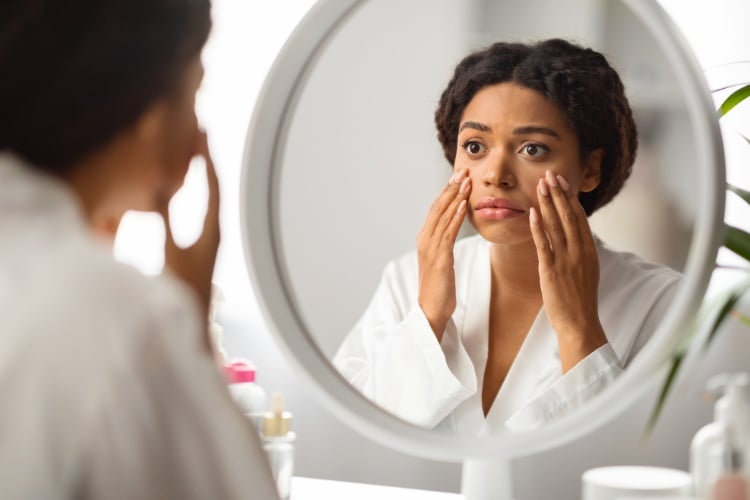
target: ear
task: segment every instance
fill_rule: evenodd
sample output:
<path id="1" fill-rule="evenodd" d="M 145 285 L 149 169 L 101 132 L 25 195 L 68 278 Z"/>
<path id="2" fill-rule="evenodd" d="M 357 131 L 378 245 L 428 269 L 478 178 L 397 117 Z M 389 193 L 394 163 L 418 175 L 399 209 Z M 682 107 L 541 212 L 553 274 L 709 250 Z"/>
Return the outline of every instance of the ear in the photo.
<path id="1" fill-rule="evenodd" d="M 582 192 L 589 192 L 594 190 L 599 184 L 601 180 L 601 162 L 604 154 L 604 150 L 600 148 L 591 152 L 584 161 L 583 168 L 583 174 L 581 180 L 579 191 Z"/>

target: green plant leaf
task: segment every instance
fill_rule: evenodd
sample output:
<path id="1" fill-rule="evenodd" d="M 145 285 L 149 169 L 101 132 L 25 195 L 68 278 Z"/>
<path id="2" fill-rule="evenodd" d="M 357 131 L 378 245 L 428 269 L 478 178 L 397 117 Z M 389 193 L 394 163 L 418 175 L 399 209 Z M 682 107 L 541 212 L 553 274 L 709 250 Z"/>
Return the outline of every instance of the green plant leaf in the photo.
<path id="1" fill-rule="evenodd" d="M 728 270 L 746 272 L 750 272 L 750 266 L 738 266 L 734 265 L 716 264 L 716 269 Z"/>
<path id="2" fill-rule="evenodd" d="M 743 323 L 748 326 L 750 326 L 750 317 L 743 314 L 738 311 L 734 311 L 733 316 Z"/>
<path id="3" fill-rule="evenodd" d="M 709 345 L 713 340 L 720 327 L 726 318 L 734 309 L 738 301 L 750 286 L 750 284 L 745 284 L 730 292 L 725 301 L 721 307 L 719 312 L 712 325 L 709 333 L 702 348 L 707 349 Z"/>
<path id="4" fill-rule="evenodd" d="M 687 332 L 679 346 L 675 348 L 667 376 L 664 380 L 656 402 L 644 431 L 646 437 L 651 434 L 662 413 L 667 400 L 674 387 L 677 377 L 698 329 L 705 324 L 714 311 L 718 311 L 712 321 L 702 348 L 707 349 L 728 317 L 733 315 L 744 324 L 750 326 L 750 317 L 739 313 L 735 308 L 740 299 L 750 288 L 750 279 L 744 283 L 731 290 L 717 301 L 711 304 L 704 303 L 699 312 L 691 321 Z M 725 234 L 724 239 L 724 246 L 750 262 L 750 233 L 732 226 L 724 225 Z M 722 103 L 718 110 L 718 114 L 720 118 L 724 116 L 750 96 L 750 84 L 741 87 L 730 94 Z M 750 205 L 750 191 L 745 190 L 728 184 L 727 189 L 736 194 Z M 740 133 L 745 142 L 750 144 L 750 138 Z M 723 267 L 747 270 L 738 266 L 716 266 Z"/>
<path id="5" fill-rule="evenodd" d="M 746 260 L 750 261 L 750 234 L 743 230 L 729 225 L 725 225 L 725 235 L 724 246 L 745 259 Z"/>
<path id="6" fill-rule="evenodd" d="M 734 309 L 737 303 L 750 287 L 750 281 L 746 281 L 719 298 L 717 302 L 702 307 L 703 313 L 696 315 L 691 322 L 686 339 L 676 350 L 672 357 L 672 363 L 667 376 L 663 383 L 656 403 L 652 411 L 644 432 L 644 437 L 648 437 L 653 431 L 659 419 L 676 380 L 677 375 L 683 362 L 692 339 L 699 327 L 706 323 L 706 317 L 710 316 L 712 312 L 719 309 L 711 325 L 710 330 L 703 345 L 703 350 L 707 349 L 726 319 Z"/>
<path id="7" fill-rule="evenodd" d="M 727 184 L 727 189 L 732 192 L 739 196 L 741 198 L 747 203 L 750 204 L 750 192 L 730 184 Z"/>
<path id="8" fill-rule="evenodd" d="M 731 94 L 731 95 L 726 98 L 719 108 L 718 112 L 720 117 L 724 116 L 736 106 L 750 96 L 750 85 L 745 85 Z"/>
<path id="9" fill-rule="evenodd" d="M 672 389 L 681 365 L 685 357 L 686 353 L 685 351 L 678 351 L 672 355 L 672 364 L 668 374 L 663 384 L 656 404 L 649 418 L 644 434 L 646 438 L 652 433 L 664 408 L 667 399 Z"/>

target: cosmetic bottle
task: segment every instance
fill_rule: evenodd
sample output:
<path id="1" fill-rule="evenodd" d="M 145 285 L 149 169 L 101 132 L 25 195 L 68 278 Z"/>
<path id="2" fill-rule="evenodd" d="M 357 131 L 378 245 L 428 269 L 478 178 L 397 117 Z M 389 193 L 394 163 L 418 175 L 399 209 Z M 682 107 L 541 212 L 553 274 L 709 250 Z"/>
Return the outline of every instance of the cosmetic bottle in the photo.
<path id="1" fill-rule="evenodd" d="M 712 493 L 716 482 L 727 468 L 728 456 L 732 457 L 733 463 L 739 463 L 743 469 L 738 472 L 746 476 L 744 467 L 746 455 L 750 447 L 750 405 L 746 392 L 750 379 L 746 373 L 738 374 L 721 374 L 710 379 L 706 388 L 716 401 L 714 412 L 714 421 L 700 429 L 695 435 L 691 443 L 690 460 L 690 471 L 693 478 L 693 492 L 696 498 L 707 500 L 712 499 Z"/>
<path id="2" fill-rule="evenodd" d="M 214 356 L 217 363 L 220 367 L 226 364 L 227 360 L 227 356 L 226 352 L 223 348 L 223 329 L 221 325 L 218 321 L 218 315 L 225 298 L 223 293 L 217 285 L 212 284 L 212 291 L 208 314 L 208 331 L 209 341 L 213 350 Z"/>
<path id="3" fill-rule="evenodd" d="M 732 437 L 732 430 L 730 426 L 724 434 L 724 438 L 723 469 L 718 476 L 712 487 L 711 500 L 750 500 L 748 494 L 750 490 L 746 476 L 743 471 L 744 465 L 745 454 L 734 446 Z"/>
<path id="4" fill-rule="evenodd" d="M 263 424 L 262 435 L 263 444 L 269 460 L 272 472 L 281 500 L 289 500 L 291 489 L 291 479 L 293 474 L 295 433 L 290 430 L 292 417 L 291 413 L 284 410 L 284 401 L 281 393 L 273 393 L 272 398 L 271 411 L 266 413 Z"/>
<path id="5" fill-rule="evenodd" d="M 267 407 L 267 399 L 265 390 L 256 382 L 256 367 L 251 361 L 236 359 L 224 366 L 225 374 L 229 383 L 228 388 L 233 399 L 239 407 L 242 412 L 250 419 L 257 430 L 261 430 Z"/>

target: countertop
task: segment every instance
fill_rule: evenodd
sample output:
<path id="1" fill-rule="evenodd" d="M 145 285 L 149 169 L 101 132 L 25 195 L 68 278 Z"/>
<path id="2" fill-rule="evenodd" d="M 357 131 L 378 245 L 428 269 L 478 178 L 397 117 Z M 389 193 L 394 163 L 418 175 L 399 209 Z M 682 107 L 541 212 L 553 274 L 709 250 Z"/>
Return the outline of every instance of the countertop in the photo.
<path id="1" fill-rule="evenodd" d="M 404 488 L 376 485 L 300 477 L 293 477 L 291 487 L 291 500 L 319 500 L 324 498 L 328 500 L 350 500 L 354 498 L 358 500 L 381 500 L 385 498 L 392 500 L 465 500 L 463 495 L 454 493 L 438 492 Z"/>

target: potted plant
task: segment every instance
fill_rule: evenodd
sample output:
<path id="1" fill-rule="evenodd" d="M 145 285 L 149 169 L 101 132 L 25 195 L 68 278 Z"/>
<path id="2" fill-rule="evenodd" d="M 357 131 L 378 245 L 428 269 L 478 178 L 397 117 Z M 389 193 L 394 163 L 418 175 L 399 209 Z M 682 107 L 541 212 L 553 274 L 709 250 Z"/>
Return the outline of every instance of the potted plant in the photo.
<path id="1" fill-rule="evenodd" d="M 690 348 L 696 342 L 698 330 L 710 323 L 703 345 L 698 348 L 706 350 L 728 318 L 734 317 L 750 326 L 750 317 L 744 315 L 735 309 L 738 302 L 750 287 L 750 279 L 742 283 L 731 288 L 716 301 L 706 304 L 693 320 L 692 326 L 685 339 L 676 349 L 672 356 L 670 368 L 664 381 L 656 403 L 653 409 L 647 425 L 647 434 L 652 431 L 674 386 L 675 381 Z M 750 262 L 750 234 L 746 231 L 728 224 L 724 224 L 724 235 L 723 246 L 740 256 L 746 261 Z M 718 109 L 718 115 L 721 119 L 739 104 L 750 97 L 750 85 L 731 85 L 740 87 L 730 94 L 721 104 Z M 727 190 L 736 195 L 750 205 L 750 192 L 727 183 Z M 733 267 L 733 269 L 749 272 L 750 267 Z M 746 142 L 750 143 L 750 138 L 742 136 Z M 732 86 L 718 89 L 716 91 L 725 90 Z M 716 267 L 729 267 L 717 264 Z"/>

